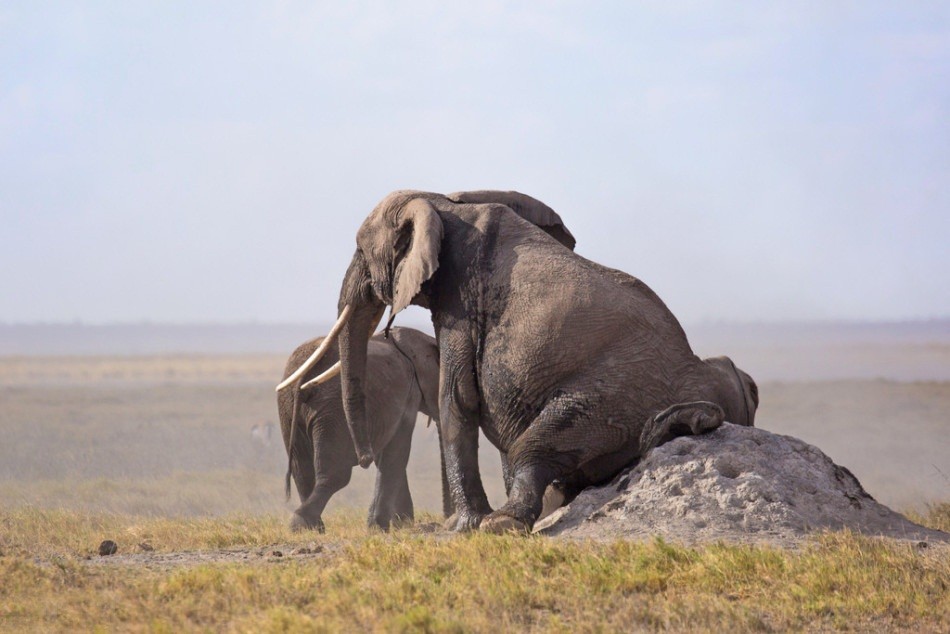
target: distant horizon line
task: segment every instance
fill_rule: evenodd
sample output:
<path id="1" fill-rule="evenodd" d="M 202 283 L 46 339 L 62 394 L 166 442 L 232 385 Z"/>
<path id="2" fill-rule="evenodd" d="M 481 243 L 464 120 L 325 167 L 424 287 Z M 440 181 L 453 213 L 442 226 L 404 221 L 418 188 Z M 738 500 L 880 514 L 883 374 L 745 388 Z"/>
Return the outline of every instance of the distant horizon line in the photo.
<path id="1" fill-rule="evenodd" d="M 106 322 L 78 320 L 48 321 L 43 320 L 29 321 L 0 321 L 0 327 L 82 327 L 99 328 L 136 326 L 167 327 L 300 327 L 329 324 L 331 319 L 320 321 L 273 321 L 261 320 L 221 321 L 179 321 L 175 320 L 163 321 L 151 320 L 107 321 Z M 945 316 L 892 319 L 861 319 L 849 318 L 783 319 L 774 320 L 764 319 L 753 320 L 709 319 L 681 322 L 688 326 L 769 326 L 810 325 L 820 326 L 839 325 L 859 326 L 950 323 L 950 315 Z M 427 320 L 407 318 L 403 321 L 412 324 L 419 323 Z"/>

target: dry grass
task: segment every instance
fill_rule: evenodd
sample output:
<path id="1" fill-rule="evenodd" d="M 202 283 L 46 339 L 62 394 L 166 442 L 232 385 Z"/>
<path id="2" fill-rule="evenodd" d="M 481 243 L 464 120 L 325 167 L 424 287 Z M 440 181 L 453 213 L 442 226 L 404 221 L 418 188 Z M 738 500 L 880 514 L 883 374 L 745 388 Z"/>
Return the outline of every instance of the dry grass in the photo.
<path id="1" fill-rule="evenodd" d="M 670 629 L 681 631 L 844 629 L 940 631 L 950 618 L 950 555 L 946 549 L 929 549 L 842 533 L 822 535 L 798 551 L 717 544 L 692 549 L 662 542 L 605 544 L 518 537 L 424 535 L 407 529 L 384 535 L 366 530 L 355 515 L 331 516 L 328 535 L 291 535 L 277 517 L 182 520 L 153 519 L 23 509 L 2 515 L 3 536 L 0 545 L 0 629 L 109 630 L 369 631 L 618 631 Z M 206 564 L 159 569 L 141 565 L 83 560 L 105 535 L 130 544 L 145 539 L 159 552 L 179 549 L 256 548 L 276 543 L 291 544 L 315 541 L 328 547 L 314 558 L 256 559 L 254 563 Z"/>
<path id="2" fill-rule="evenodd" d="M 909 519 L 916 522 L 935 529 L 950 533 L 950 503 L 937 503 L 929 505 L 927 511 L 923 513 L 915 511 L 911 511 L 906 514 Z"/>
<path id="3" fill-rule="evenodd" d="M 249 425 L 276 418 L 273 386 L 283 360 L 264 356 L 257 358 L 64 358 L 0 359 L 0 631 L 62 630 L 399 631 L 619 631 L 671 629 L 675 631 L 858 630 L 946 631 L 950 620 L 950 552 L 945 548 L 925 548 L 840 533 L 824 535 L 795 551 L 749 546 L 711 545 L 694 549 L 665 543 L 577 543 L 532 537 L 450 536 L 405 530 L 382 536 L 363 527 L 374 472 L 355 470 L 353 484 L 334 498 L 325 535 L 294 535 L 286 527 L 290 508 L 282 499 L 283 450 L 279 443 L 265 449 L 250 444 Z M 762 385 L 761 427 L 806 438 L 854 471 L 874 496 L 900 508 L 950 496 L 949 466 L 940 443 L 950 407 L 950 383 L 843 382 Z M 409 479 L 418 508 L 439 509 L 438 452 L 433 433 L 420 426 L 415 438 Z M 284 549 L 313 542 L 326 547 L 320 555 L 201 563 L 185 554 L 173 565 L 149 561 L 193 551 Z M 496 454 L 483 446 L 483 475 L 495 504 L 502 493 Z M 935 504 L 912 519 L 950 531 L 950 503 Z M 105 562 L 94 555 L 99 542 L 107 537 L 120 543 L 119 555 Z M 144 541 L 155 553 L 129 556 Z"/>
<path id="4" fill-rule="evenodd" d="M 0 480 L 0 499 L 7 508 L 29 507 L 130 515 L 175 517 L 180 516 L 221 516 L 242 512 L 251 514 L 291 512 L 295 505 L 284 501 L 283 483 L 277 475 L 249 469 L 231 469 L 194 472 L 175 472 L 163 477 L 127 478 L 45 479 L 33 481 L 13 480 Z M 342 491 L 338 504 L 345 504 L 351 499 Z"/>
<path id="5" fill-rule="evenodd" d="M 118 543 L 123 552 L 130 552 L 138 543 L 147 542 L 158 552 L 224 548 L 236 546 L 264 545 L 284 541 L 301 541 L 301 536 L 294 537 L 286 527 L 286 523 L 279 515 L 233 515 L 226 518 L 171 518 L 59 510 L 48 510 L 28 507 L 0 513 L 0 549 L 5 555 L 75 558 L 94 554 L 100 542 L 108 537 Z M 355 521 L 344 515 L 346 527 L 355 526 Z"/>

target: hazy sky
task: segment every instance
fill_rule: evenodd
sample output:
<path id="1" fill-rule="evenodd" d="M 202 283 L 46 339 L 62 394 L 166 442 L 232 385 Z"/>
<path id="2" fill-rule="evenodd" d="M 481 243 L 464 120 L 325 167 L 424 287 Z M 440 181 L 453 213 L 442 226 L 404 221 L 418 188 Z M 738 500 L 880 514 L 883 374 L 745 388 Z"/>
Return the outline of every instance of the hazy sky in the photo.
<path id="1" fill-rule="evenodd" d="M 683 320 L 890 319 L 950 316 L 950 6 L 945 2 L 636 3 L 508 2 L 46 3 L 27 1 L 0 3 L 0 321 L 326 321 L 334 316 L 340 281 L 354 247 L 355 229 L 380 198 L 393 189 L 518 189 L 556 208 L 577 238 L 579 254 L 643 278 Z"/>

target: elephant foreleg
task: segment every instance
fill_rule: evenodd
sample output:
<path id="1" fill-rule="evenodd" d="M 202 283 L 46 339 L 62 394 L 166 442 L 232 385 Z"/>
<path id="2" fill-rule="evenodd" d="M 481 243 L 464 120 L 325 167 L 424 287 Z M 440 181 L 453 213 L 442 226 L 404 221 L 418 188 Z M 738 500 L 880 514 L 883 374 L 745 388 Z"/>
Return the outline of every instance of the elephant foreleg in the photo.
<path id="1" fill-rule="evenodd" d="M 311 450 L 301 462 L 305 469 L 298 469 L 300 477 L 297 481 L 302 503 L 294 513 L 291 523 L 292 530 L 314 529 L 323 532 L 324 528 L 322 514 L 330 498 L 349 483 L 352 470 L 356 463 L 355 455 L 341 455 L 340 447 L 347 448 L 352 444 L 345 425 L 332 425 L 318 420 L 309 426 L 310 433 L 297 436 L 301 447 L 305 446 Z M 295 479 L 299 475 L 295 471 Z M 301 480 L 305 484 L 301 488 Z"/>
<path id="2" fill-rule="evenodd" d="M 308 529 L 313 529 L 323 533 L 325 529 L 322 519 L 322 514 L 330 498 L 338 491 L 346 486 L 350 480 L 352 467 L 348 467 L 325 474 L 318 474 L 315 479 L 315 485 L 310 495 L 294 513 L 290 526 L 292 530 L 297 531 Z"/>
<path id="3" fill-rule="evenodd" d="M 492 511 L 480 477 L 478 462 L 478 439 L 479 429 L 478 406 L 478 394 L 474 378 L 474 365 L 471 354 L 451 353 L 454 348 L 451 343 L 443 340 L 440 344 L 441 361 L 440 390 L 440 415 L 442 427 L 443 453 L 448 484 L 456 516 L 454 527 L 458 532 L 477 528 L 482 519 Z"/>
<path id="4" fill-rule="evenodd" d="M 443 514 L 444 518 L 450 518 L 454 513 L 454 506 L 452 502 L 447 476 L 445 458 L 445 451 L 441 423 L 437 423 L 436 427 L 439 443 L 440 467 L 441 475 L 442 497 Z"/>

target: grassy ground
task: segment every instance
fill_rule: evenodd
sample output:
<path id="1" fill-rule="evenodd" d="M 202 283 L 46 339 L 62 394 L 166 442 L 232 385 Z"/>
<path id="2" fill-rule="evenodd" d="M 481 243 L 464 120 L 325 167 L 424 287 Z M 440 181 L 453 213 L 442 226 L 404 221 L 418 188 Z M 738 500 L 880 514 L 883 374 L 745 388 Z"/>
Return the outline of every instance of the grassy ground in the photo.
<path id="1" fill-rule="evenodd" d="M 367 531 L 354 514 L 330 516 L 326 536 L 289 534 L 281 518 L 270 516 L 172 520 L 23 509 L 0 514 L 0 630 L 88 630 L 383 631 L 625 631 L 671 629 L 677 631 L 793 631 L 823 629 L 945 631 L 950 619 L 950 550 L 875 540 L 842 533 L 822 535 L 795 552 L 761 547 L 717 545 L 690 548 L 664 543 L 574 543 L 535 537 L 427 534 L 409 528 L 386 535 Z M 162 552 L 198 549 L 234 549 L 252 554 L 246 561 L 151 566 L 141 560 L 121 560 L 121 553 L 147 541 L 155 550 L 156 562 Z M 102 559 L 92 554 L 104 536 L 120 543 L 120 556 Z M 947 528 L 950 504 L 932 512 L 930 525 Z M 288 548 L 309 543 L 323 552 L 305 557 L 290 556 Z M 282 557 L 256 555 L 276 544 L 287 554 Z"/>
<path id="2" fill-rule="evenodd" d="M 574 543 L 535 537 L 456 536 L 421 530 L 437 520 L 423 516 L 416 527 L 381 536 L 362 527 L 375 473 L 356 469 L 352 484 L 333 498 L 325 535 L 294 535 L 285 528 L 294 503 L 283 502 L 282 477 L 286 459 L 279 441 L 265 447 L 252 443 L 250 425 L 277 419 L 273 385 L 284 362 L 279 357 L 26 358 L 0 361 L 0 631 L 123 630 L 335 631 L 363 629 L 385 631 L 624 631 L 671 629 L 675 631 L 868 630 L 950 631 L 950 551 L 841 534 L 827 534 L 794 551 L 717 544 L 693 549 L 664 543 Z M 950 498 L 945 432 L 950 403 L 950 383 L 897 383 L 885 381 L 832 381 L 807 383 L 762 383 L 759 426 L 806 439 L 855 472 L 872 495 L 898 509 L 918 509 L 917 521 L 950 531 L 950 503 L 924 510 L 924 501 Z M 440 508 L 437 443 L 433 430 L 418 425 L 408 477 L 418 509 Z M 482 472 L 493 504 L 501 501 L 502 489 L 496 451 L 482 446 Z M 118 555 L 101 559 L 95 552 L 104 538 L 119 543 Z M 293 549 L 312 544 L 315 554 L 291 554 Z"/>

